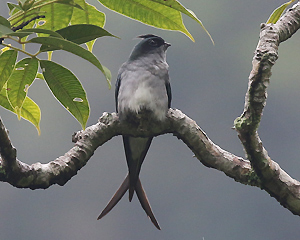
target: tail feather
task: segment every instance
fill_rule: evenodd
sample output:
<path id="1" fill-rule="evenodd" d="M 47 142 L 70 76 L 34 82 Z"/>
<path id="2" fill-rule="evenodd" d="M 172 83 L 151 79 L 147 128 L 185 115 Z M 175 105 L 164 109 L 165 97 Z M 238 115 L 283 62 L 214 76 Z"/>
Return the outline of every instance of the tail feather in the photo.
<path id="1" fill-rule="evenodd" d="M 138 137 L 123 136 L 123 142 L 125 151 L 126 159 L 128 167 L 130 184 L 129 187 L 129 201 L 131 202 L 134 194 L 135 188 L 139 177 L 140 169 L 141 171 L 141 166 L 144 160 L 148 150 L 151 144 L 153 137 L 146 138 Z"/>
<path id="2" fill-rule="evenodd" d="M 128 190 L 129 186 L 129 175 L 127 175 L 125 179 L 119 188 L 111 199 L 107 205 L 98 217 L 97 220 L 101 219 L 103 217 L 108 213 L 110 212 L 113 207 L 117 204 L 126 192 Z"/>
<path id="3" fill-rule="evenodd" d="M 130 187 L 129 185 L 129 202 L 131 202 L 134 194 L 135 188 L 134 187 L 130 185 L 130 184 L 129 182 Z"/>
<path id="4" fill-rule="evenodd" d="M 157 229 L 161 230 L 161 229 L 153 213 L 149 202 L 145 192 L 141 184 L 141 182 L 139 178 L 138 180 L 135 189 L 136 193 L 142 207 L 145 211 L 147 215 L 150 219 Z"/>
<path id="5" fill-rule="evenodd" d="M 141 182 L 139 178 L 138 179 L 135 188 L 133 189 L 133 193 L 136 192 L 137 196 L 142 207 L 150 219 L 157 229 L 161 230 L 161 229 L 153 213 L 149 202 L 145 192 L 141 184 Z M 125 179 L 119 188 L 111 199 L 108 203 L 107 205 L 98 217 L 97 220 L 101 219 L 102 218 L 111 211 L 113 207 L 117 204 L 124 195 L 129 188 L 130 191 L 130 182 L 129 175 L 127 175 Z M 131 197 L 130 202 L 132 198 L 133 197 Z"/>

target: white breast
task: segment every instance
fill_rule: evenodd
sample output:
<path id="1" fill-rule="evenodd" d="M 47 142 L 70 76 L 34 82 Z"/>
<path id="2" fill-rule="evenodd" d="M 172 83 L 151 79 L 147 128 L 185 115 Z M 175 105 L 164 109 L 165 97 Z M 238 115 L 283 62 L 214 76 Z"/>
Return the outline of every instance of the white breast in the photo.
<path id="1" fill-rule="evenodd" d="M 132 71 L 128 72 L 123 76 L 119 91 L 118 100 L 118 109 L 119 113 L 124 114 L 128 114 L 128 112 L 133 112 L 138 113 L 141 109 L 145 108 L 151 110 L 154 114 L 157 119 L 161 120 L 165 118 L 168 107 L 168 99 L 164 80 L 158 76 L 152 74 L 148 71 Z"/>

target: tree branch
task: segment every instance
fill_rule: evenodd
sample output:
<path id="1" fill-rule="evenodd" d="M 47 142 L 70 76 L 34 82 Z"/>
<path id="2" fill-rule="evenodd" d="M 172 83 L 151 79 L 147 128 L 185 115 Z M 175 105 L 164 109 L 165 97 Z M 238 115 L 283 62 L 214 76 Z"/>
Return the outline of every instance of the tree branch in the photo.
<path id="1" fill-rule="evenodd" d="M 235 127 L 246 152 L 248 158 L 261 181 L 261 187 L 265 190 L 281 204 L 295 214 L 300 216 L 300 183 L 288 175 L 276 162 L 272 161 L 262 143 L 257 132 L 258 127 L 261 120 L 263 109 L 266 105 L 267 93 L 267 89 L 271 73 L 271 69 L 278 57 L 278 50 L 279 44 L 292 36 L 300 28 L 300 3 L 298 2 L 282 16 L 276 24 L 261 24 L 260 40 L 255 51 L 252 63 L 253 67 L 249 77 L 248 89 L 246 94 L 244 110 L 241 116 L 235 120 Z"/>
<path id="2" fill-rule="evenodd" d="M 250 162 L 234 155 L 222 149 L 211 141 L 195 122 L 180 111 L 175 109 L 169 109 L 166 121 L 158 123 L 152 121 L 138 127 L 134 124 L 120 122 L 116 114 L 104 113 L 98 123 L 74 134 L 72 140 L 76 144 L 65 155 L 45 164 L 37 163 L 30 165 L 21 162 L 15 158 L 12 159 L 15 163 L 13 167 L 8 167 L 12 164 L 7 164 L 12 160 L 5 157 L 6 152 L 6 148 L 2 148 L 1 144 L 0 153 L 2 157 L 0 167 L 0 180 L 19 188 L 25 188 L 36 189 L 41 188 L 45 189 L 54 184 L 64 185 L 69 180 L 84 166 L 91 157 L 96 149 L 115 136 L 123 134 L 142 137 L 172 133 L 180 139 L 193 151 L 196 156 L 205 166 L 217 169 L 224 172 L 225 174 L 239 182 L 255 186 L 260 186 L 259 180 L 251 167 Z M 0 139 L 1 143 L 9 139 L 3 123 L 0 121 L 1 128 Z"/>

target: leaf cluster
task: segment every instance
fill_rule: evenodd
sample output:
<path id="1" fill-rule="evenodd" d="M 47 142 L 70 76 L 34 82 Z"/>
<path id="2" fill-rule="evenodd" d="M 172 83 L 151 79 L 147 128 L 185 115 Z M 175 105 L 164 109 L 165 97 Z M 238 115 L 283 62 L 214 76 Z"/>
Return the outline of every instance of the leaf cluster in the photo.
<path id="1" fill-rule="evenodd" d="M 88 61 L 99 69 L 105 77 L 110 87 L 111 83 L 111 73 L 98 59 L 92 52 L 93 46 L 97 38 L 105 36 L 116 37 L 104 29 L 106 15 L 84 0 L 16 0 L 17 3 L 7 3 L 9 14 L 9 19 L 0 16 L 0 43 L 3 47 L 0 51 L 0 106 L 16 114 L 19 119 L 23 118 L 31 122 L 40 133 L 40 127 L 41 112 L 39 107 L 28 95 L 28 90 L 36 78 L 44 80 L 55 97 L 77 120 L 84 129 L 90 113 L 88 100 L 85 92 L 79 80 L 70 70 L 51 60 L 53 51 L 62 50 L 76 55 Z M 204 26 L 194 13 L 175 0 L 97 0 L 104 6 L 114 11 L 141 22 L 158 28 L 182 32 L 194 41 L 192 36 L 183 24 L 182 13 L 199 23 L 209 36 L 211 38 Z M 38 46 L 38 50 L 34 53 L 27 51 L 27 44 L 33 44 Z M 48 61 L 40 57 L 43 52 L 48 52 Z"/>
<path id="2" fill-rule="evenodd" d="M 88 119 L 90 110 L 88 100 L 82 85 L 75 75 L 68 69 L 55 62 L 51 61 L 51 52 L 58 50 L 63 50 L 74 54 L 88 61 L 97 67 L 104 75 L 110 87 L 111 74 L 109 70 L 101 64 L 97 58 L 92 52 L 93 45 L 96 39 L 105 36 L 115 37 L 103 28 L 105 21 L 105 15 L 94 7 L 83 0 L 19 0 L 18 4 L 8 3 L 10 17 L 6 19 L 0 15 L 0 38 L 2 46 L 0 58 L 0 105 L 6 109 L 11 111 L 17 115 L 19 119 L 23 118 L 31 122 L 37 129 L 40 134 L 40 126 L 41 112 L 39 107 L 28 95 L 28 89 L 37 77 L 44 80 L 55 97 L 77 120 L 84 129 Z M 26 50 L 26 45 L 30 43 L 38 44 L 40 49 L 35 53 L 31 53 Z M 48 60 L 44 60 L 39 57 L 42 52 L 48 52 Z M 27 57 L 20 59 L 20 53 L 24 53 Z M 88 50 L 80 45 L 82 44 L 87 44 Z M 10 44 L 6 43 L 8 40 Z"/>

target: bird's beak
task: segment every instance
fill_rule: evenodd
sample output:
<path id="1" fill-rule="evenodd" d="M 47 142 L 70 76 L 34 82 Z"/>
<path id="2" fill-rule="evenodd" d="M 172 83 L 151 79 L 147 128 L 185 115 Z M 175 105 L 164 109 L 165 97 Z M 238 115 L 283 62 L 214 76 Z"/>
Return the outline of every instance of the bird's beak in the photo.
<path id="1" fill-rule="evenodd" d="M 170 48 L 171 44 L 166 42 L 164 44 L 164 49 L 167 50 L 168 48 L 169 46 Z"/>

